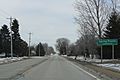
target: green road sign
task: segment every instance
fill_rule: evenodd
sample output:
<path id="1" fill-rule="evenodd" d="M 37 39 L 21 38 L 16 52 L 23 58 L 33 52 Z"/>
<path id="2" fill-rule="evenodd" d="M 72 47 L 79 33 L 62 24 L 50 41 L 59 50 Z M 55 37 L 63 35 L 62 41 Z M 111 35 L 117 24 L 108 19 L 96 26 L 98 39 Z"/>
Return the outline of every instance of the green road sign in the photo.
<path id="1" fill-rule="evenodd" d="M 101 46 L 104 45 L 118 45 L 118 40 L 116 39 L 99 39 L 101 40 L 97 40 L 97 45 Z"/>

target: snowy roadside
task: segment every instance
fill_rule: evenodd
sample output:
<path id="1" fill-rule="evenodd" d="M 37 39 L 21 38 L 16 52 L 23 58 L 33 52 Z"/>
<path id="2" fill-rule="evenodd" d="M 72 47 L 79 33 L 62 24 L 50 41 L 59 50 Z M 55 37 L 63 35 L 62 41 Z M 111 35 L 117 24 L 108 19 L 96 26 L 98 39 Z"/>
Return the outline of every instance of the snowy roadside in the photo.
<path id="1" fill-rule="evenodd" d="M 101 59 L 96 59 L 86 58 L 86 61 L 84 56 L 78 56 L 76 59 L 78 60 L 90 62 L 99 62 L 97 63 L 101 62 Z M 103 59 L 103 62 L 107 62 L 112 61 L 111 59 Z M 75 56 L 69 56 L 69 58 L 75 59 Z"/>
<path id="2" fill-rule="evenodd" d="M 33 58 L 45 58 L 46 57 L 47 58 L 49 56 L 33 56 L 29 58 L 35 59 Z"/>
<path id="3" fill-rule="evenodd" d="M 95 65 L 102 67 L 103 67 L 117 71 L 120 71 L 120 63 L 114 63 L 113 64 L 112 59 L 103 59 L 103 64 L 101 64 L 101 59 L 93 59 L 87 58 L 86 61 L 84 57 L 77 57 L 77 60 L 89 62 L 91 62 Z M 69 56 L 69 58 L 75 59 L 75 56 Z"/>
<path id="4" fill-rule="evenodd" d="M 78 65 L 82 65 L 82 68 L 96 76 L 100 77 L 101 79 L 102 80 L 120 80 L 120 61 L 118 60 L 114 60 L 117 62 L 114 62 L 110 59 L 104 59 L 102 65 L 100 61 L 102 60 L 99 59 L 91 59 L 91 60 L 87 58 L 87 60 L 84 59 L 84 56 L 82 60 L 82 57 L 78 57 L 76 61 L 74 56 L 71 56 L 67 57 L 69 56 L 65 57 L 67 59 L 73 62 L 77 65 L 78 63 Z"/>
<path id="5" fill-rule="evenodd" d="M 97 64 L 95 65 L 104 67 L 118 71 L 120 71 L 120 64 L 116 64 L 108 63 L 106 64 Z"/>
<path id="6" fill-rule="evenodd" d="M 3 64 L 5 64 L 15 62 L 27 59 L 32 59 L 30 58 L 34 59 L 39 58 L 44 58 L 49 56 L 40 57 L 38 56 L 27 57 L 25 56 L 23 57 L 16 57 L 10 58 L 12 57 L 7 58 L 9 57 L 5 58 L 0 58 L 0 65 Z"/>
<path id="7" fill-rule="evenodd" d="M 14 57 L 12 58 L 0 58 L 0 64 L 4 64 L 13 62 L 20 61 L 24 59 L 27 59 L 27 57 Z"/>

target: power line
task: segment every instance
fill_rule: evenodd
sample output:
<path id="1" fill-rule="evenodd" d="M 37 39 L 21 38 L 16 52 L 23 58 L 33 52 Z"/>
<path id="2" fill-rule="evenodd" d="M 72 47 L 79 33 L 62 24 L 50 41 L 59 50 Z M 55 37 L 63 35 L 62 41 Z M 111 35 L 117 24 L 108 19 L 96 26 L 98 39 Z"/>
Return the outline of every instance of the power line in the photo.
<path id="1" fill-rule="evenodd" d="M 6 16 L 0 13 L 0 17 L 2 18 L 0 18 L 3 22 L 3 20 L 6 21 L 8 20 L 5 20 Z"/>
<path id="2" fill-rule="evenodd" d="M 11 16 L 9 13 L 4 10 L 0 8 L 0 12 L 1 12 L 5 14 L 7 15 L 5 16 Z"/>
<path id="3" fill-rule="evenodd" d="M 5 19 L 6 18 L 6 16 L 10 16 L 10 14 L 2 9 L 0 8 L 0 12 L 2 12 L 2 13 L 0 13 L 1 17 Z M 7 19 L 10 19 L 10 18 L 7 18 Z M 7 21 L 7 20 L 4 20 L 4 21 Z M 3 19 L 2 19 L 3 20 Z M 11 24 L 10 24 L 11 25 Z"/>

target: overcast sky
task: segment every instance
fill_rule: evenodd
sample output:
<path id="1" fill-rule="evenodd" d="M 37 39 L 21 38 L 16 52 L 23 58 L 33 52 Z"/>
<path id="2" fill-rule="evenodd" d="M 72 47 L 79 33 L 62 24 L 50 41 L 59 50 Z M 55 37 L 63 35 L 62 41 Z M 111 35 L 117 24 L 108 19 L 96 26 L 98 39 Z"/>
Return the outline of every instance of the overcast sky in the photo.
<path id="1" fill-rule="evenodd" d="M 77 27 L 75 27 L 74 18 L 75 14 L 73 13 L 75 12 L 73 6 L 74 0 L 0 0 L 0 25 L 7 24 L 9 23 L 9 20 L 6 19 L 7 17 L 12 16 L 18 19 L 20 26 L 20 32 L 22 39 L 23 39 L 28 42 L 28 33 L 31 32 L 32 32 L 32 44 L 36 44 L 40 42 L 44 43 L 48 43 L 51 46 L 53 46 L 58 38 L 63 38 L 63 37 L 67 38 L 73 42 L 77 39 Z"/>

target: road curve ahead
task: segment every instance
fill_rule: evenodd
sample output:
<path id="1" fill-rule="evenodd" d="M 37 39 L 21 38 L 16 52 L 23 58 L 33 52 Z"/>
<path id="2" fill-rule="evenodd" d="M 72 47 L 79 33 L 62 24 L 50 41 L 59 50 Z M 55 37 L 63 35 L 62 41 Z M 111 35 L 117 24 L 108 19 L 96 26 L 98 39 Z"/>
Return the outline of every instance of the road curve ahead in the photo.
<path id="1" fill-rule="evenodd" d="M 39 65 L 31 69 L 24 73 L 25 74 L 18 79 L 16 80 L 98 80 L 94 78 L 81 70 L 80 70 L 73 65 L 71 65 L 69 61 L 68 61 L 62 57 L 58 56 L 52 56 L 50 59 L 43 63 L 42 63 Z"/>

